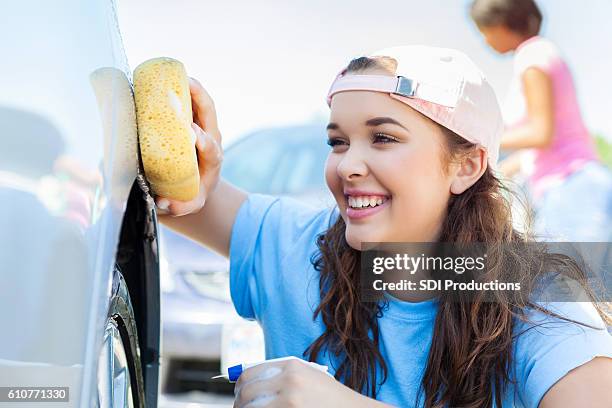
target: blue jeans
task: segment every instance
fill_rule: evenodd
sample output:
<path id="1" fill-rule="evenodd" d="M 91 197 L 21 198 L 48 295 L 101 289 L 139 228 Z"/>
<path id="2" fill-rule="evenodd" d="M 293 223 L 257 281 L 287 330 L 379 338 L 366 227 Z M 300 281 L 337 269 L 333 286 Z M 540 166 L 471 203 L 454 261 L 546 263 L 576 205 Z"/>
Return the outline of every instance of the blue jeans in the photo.
<path id="1" fill-rule="evenodd" d="M 549 240 L 554 240 L 574 242 L 612 242 L 612 171 L 599 162 L 591 162 L 567 177 L 562 184 L 552 187 L 544 193 L 540 200 L 533 204 L 535 213 L 534 230 L 537 235 L 542 236 Z"/>
<path id="2" fill-rule="evenodd" d="M 604 292 L 598 292 L 607 301 L 611 301 L 612 291 L 612 171 L 602 164 L 597 162 L 592 162 L 572 174 L 561 184 L 547 190 L 539 201 L 533 204 L 534 212 L 534 231 L 536 235 L 536 239 L 546 241 L 586 243 L 578 246 L 591 268 L 587 275 L 592 278 L 594 272 L 597 280 L 605 287 Z M 587 244 L 596 242 L 609 244 Z"/>

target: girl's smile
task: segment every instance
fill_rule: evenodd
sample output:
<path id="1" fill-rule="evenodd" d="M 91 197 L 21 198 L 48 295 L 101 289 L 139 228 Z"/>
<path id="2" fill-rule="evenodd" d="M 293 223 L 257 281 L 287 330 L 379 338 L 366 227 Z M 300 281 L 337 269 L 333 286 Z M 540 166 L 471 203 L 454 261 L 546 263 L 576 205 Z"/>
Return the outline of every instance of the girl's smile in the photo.
<path id="1" fill-rule="evenodd" d="M 350 193 L 346 195 L 347 201 L 346 213 L 349 218 L 356 220 L 364 218 L 380 212 L 389 206 L 391 200 L 389 196 L 372 194 L 361 194 Z"/>

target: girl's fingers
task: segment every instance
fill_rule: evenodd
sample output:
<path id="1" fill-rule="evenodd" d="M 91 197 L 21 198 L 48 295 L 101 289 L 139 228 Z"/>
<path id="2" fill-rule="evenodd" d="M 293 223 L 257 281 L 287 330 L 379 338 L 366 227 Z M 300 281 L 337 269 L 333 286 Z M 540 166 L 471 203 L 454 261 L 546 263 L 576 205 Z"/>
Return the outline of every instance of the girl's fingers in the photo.
<path id="1" fill-rule="evenodd" d="M 195 144 L 198 151 L 203 153 L 205 148 L 206 143 L 206 139 L 204 131 L 195 123 L 195 122 L 191 124 L 193 130 L 196 136 L 196 140 Z"/>
<path id="2" fill-rule="evenodd" d="M 156 205 L 157 209 L 157 212 L 163 214 L 171 214 L 171 208 L 173 205 L 172 200 L 165 198 L 161 197 L 157 197 L 155 200 Z"/>
<path id="3" fill-rule="evenodd" d="M 242 408 L 260 406 L 265 406 L 277 397 L 282 388 L 282 383 L 281 368 L 277 366 L 271 366 L 259 371 L 257 376 L 251 376 L 250 380 L 236 385 L 236 397 L 234 406 Z"/>
<path id="4" fill-rule="evenodd" d="M 244 386 L 257 381 L 267 380 L 276 376 L 282 372 L 282 368 L 277 365 L 269 363 L 264 363 L 246 370 L 241 374 L 237 382 L 236 382 L 234 391 L 235 395 L 239 394 Z"/>
<path id="5" fill-rule="evenodd" d="M 201 178 L 206 174 L 207 169 L 212 169 L 220 166 L 222 159 L 222 150 L 214 138 L 210 136 L 207 132 L 204 132 L 196 123 L 192 123 L 192 127 L 196 135 L 196 146 L 198 157 L 198 165 Z"/>
<path id="6" fill-rule="evenodd" d="M 221 136 L 218 129 L 216 110 L 212 99 L 208 93 L 200 83 L 195 78 L 190 78 L 189 83 L 192 102 L 192 109 L 194 117 L 194 121 L 206 132 L 211 133 L 218 143 L 221 144 Z"/>
<path id="7" fill-rule="evenodd" d="M 162 198 L 158 198 L 160 199 L 156 200 L 156 205 L 159 210 L 166 212 L 168 212 L 170 203 L 168 199 Z"/>
<path id="8" fill-rule="evenodd" d="M 277 394 L 274 395 L 264 396 L 244 405 L 243 408 L 269 408 L 274 407 L 274 405 L 277 401 Z"/>
<path id="9" fill-rule="evenodd" d="M 272 375 L 275 375 L 284 371 L 290 371 L 313 370 L 313 368 L 308 366 L 307 362 L 296 357 L 291 356 L 284 360 L 271 362 L 264 362 L 262 363 L 244 370 L 236 383 L 235 392 L 239 391 L 242 385 L 257 379 L 266 378 L 271 378 Z M 271 371 L 271 369 L 275 369 L 275 371 Z"/>
<path id="10" fill-rule="evenodd" d="M 158 211 L 158 213 L 163 214 L 167 214 L 172 216 L 177 217 L 189 214 L 203 207 L 199 203 L 197 198 L 189 202 L 185 202 L 159 197 L 155 200 Z"/>

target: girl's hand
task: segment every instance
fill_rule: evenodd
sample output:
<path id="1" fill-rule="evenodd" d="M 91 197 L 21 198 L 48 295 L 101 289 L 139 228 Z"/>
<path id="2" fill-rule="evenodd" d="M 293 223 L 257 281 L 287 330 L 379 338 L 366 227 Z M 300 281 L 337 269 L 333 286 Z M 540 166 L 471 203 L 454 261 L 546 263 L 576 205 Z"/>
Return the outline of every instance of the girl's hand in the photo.
<path id="1" fill-rule="evenodd" d="M 190 78 L 190 89 L 194 122 L 192 128 L 196 136 L 196 147 L 200 178 L 200 184 L 198 196 L 191 201 L 185 202 L 157 196 L 155 201 L 160 214 L 168 214 L 175 217 L 197 212 L 204 206 L 207 196 L 214 190 L 218 183 L 223 156 L 221 145 L 221 135 L 218 128 L 216 112 L 213 100 L 207 92 L 197 80 Z"/>
<path id="2" fill-rule="evenodd" d="M 380 407 L 384 405 L 359 394 L 337 381 L 333 377 L 310 366 L 300 359 L 294 359 L 271 363 L 264 363 L 247 369 L 240 376 L 235 386 L 235 399 L 234 408 L 253 408 L 257 407 L 276 408 L 288 408 L 315 407 L 319 408 L 348 406 L 353 407 Z"/>

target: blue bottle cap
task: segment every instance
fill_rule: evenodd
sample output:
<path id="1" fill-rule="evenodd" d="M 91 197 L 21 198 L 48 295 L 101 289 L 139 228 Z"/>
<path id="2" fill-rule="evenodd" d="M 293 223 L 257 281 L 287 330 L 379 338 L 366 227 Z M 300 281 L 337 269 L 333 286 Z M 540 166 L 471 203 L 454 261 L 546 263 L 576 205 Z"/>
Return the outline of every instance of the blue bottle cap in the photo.
<path id="1" fill-rule="evenodd" d="M 240 364 L 228 368 L 228 373 L 229 381 L 234 382 L 236 382 L 240 376 L 243 370 L 242 364 Z"/>

